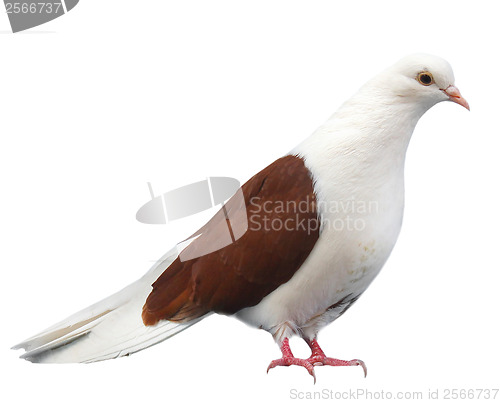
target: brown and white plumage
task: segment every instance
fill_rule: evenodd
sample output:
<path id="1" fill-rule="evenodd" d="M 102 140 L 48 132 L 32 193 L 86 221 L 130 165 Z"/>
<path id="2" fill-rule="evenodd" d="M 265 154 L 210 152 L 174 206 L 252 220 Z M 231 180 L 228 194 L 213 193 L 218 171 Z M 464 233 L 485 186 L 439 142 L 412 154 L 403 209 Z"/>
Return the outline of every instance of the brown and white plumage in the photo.
<path id="1" fill-rule="evenodd" d="M 185 249 L 192 259 L 183 260 L 172 250 L 140 280 L 112 296 L 16 346 L 27 350 L 22 357 L 34 362 L 91 362 L 131 354 L 174 335 L 212 313 L 232 315 L 249 324 L 269 331 L 281 347 L 283 357 L 270 365 L 303 365 L 313 374 L 313 365 L 363 365 L 359 360 L 343 361 L 326 358 L 315 340 L 319 330 L 339 317 L 357 300 L 381 269 L 396 242 L 402 223 L 404 200 L 404 164 L 406 149 L 416 124 L 425 111 L 440 101 L 450 100 L 469 108 L 454 85 L 453 71 L 447 62 L 435 56 L 414 55 L 403 59 L 368 82 L 322 126 L 292 151 L 257 174 L 241 187 L 244 200 L 234 198 L 195 234 L 194 240 Z M 227 226 L 227 213 L 237 221 L 247 221 L 247 231 L 231 244 L 208 254 L 196 253 L 218 239 Z M 313 354 L 308 360 L 295 359 L 289 350 L 288 338 L 299 334 L 311 347 Z"/>
<path id="2" fill-rule="evenodd" d="M 301 266 L 312 250 L 319 236 L 319 225 L 311 176 L 300 157 L 287 156 L 279 159 L 249 180 L 242 188 L 245 206 L 240 205 L 237 198 L 231 199 L 225 207 L 228 213 L 240 220 L 249 220 L 248 228 L 244 235 L 231 244 L 212 253 L 182 262 L 178 257 L 166 271 L 162 273 L 153 285 L 153 289 L 144 306 L 142 317 L 146 325 L 153 325 L 162 320 L 186 322 L 212 312 L 231 315 L 247 307 L 256 305 L 279 286 L 288 281 Z M 221 210 L 194 235 L 201 234 L 187 247 L 187 251 L 193 250 L 195 256 L 198 246 L 214 242 L 227 232 L 225 211 Z M 294 204 L 307 203 L 302 213 L 289 210 L 263 209 L 264 205 L 271 205 L 283 200 L 290 201 Z M 265 222 L 275 222 L 275 220 L 288 221 L 294 231 L 264 230 Z M 296 225 L 300 219 L 316 223 L 314 231 Z"/>

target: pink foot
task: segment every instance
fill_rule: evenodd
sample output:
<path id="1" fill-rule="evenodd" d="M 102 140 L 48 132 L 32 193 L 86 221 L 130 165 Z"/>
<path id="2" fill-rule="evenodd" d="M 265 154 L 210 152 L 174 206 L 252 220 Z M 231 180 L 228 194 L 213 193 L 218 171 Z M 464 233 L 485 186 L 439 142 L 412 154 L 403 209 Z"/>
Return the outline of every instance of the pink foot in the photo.
<path id="1" fill-rule="evenodd" d="M 311 340 L 313 341 L 308 341 L 306 340 L 312 351 L 311 356 L 306 360 L 314 366 L 319 366 L 323 365 L 330 366 L 361 366 L 364 372 L 364 376 L 367 377 L 367 368 L 363 361 L 356 359 L 348 361 L 327 357 L 326 356 L 320 347 L 316 339 Z"/>
<path id="2" fill-rule="evenodd" d="M 277 366 L 288 366 L 293 365 L 305 367 L 308 372 L 314 379 L 314 383 L 316 383 L 316 379 L 313 364 L 307 360 L 294 357 L 291 351 L 288 338 L 285 338 L 282 343 L 280 347 L 283 355 L 282 358 L 272 361 L 268 367 L 267 372 L 271 369 Z"/>

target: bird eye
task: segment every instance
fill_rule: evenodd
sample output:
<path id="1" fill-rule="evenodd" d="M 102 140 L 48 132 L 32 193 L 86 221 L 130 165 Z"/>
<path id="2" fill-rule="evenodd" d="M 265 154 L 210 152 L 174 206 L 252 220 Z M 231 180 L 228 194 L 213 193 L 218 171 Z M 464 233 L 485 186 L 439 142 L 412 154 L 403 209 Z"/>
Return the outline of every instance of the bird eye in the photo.
<path id="1" fill-rule="evenodd" d="M 433 84 L 434 81 L 431 73 L 426 71 L 418 74 L 417 79 L 419 83 L 425 86 L 429 86 L 429 85 Z"/>

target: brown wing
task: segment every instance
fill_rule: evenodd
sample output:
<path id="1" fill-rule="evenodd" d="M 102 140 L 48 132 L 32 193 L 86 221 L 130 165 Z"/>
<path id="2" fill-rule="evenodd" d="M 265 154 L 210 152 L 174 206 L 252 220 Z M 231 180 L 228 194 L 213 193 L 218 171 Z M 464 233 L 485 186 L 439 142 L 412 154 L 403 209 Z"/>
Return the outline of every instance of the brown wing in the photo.
<path id="1" fill-rule="evenodd" d="M 301 157 L 287 156 L 276 161 L 246 182 L 241 188 L 246 207 L 235 197 L 231 198 L 221 210 L 202 228 L 195 235 L 201 234 L 185 250 L 188 255 L 197 256 L 196 249 L 204 250 L 227 234 L 229 224 L 227 217 L 232 217 L 230 227 L 235 225 L 234 220 L 248 220 L 246 232 L 234 242 L 214 252 L 186 261 L 177 258 L 158 278 L 143 308 L 142 318 L 145 325 L 152 325 L 163 319 L 182 322 L 202 316 L 209 312 L 232 314 L 246 307 L 255 305 L 280 285 L 288 281 L 300 267 L 313 248 L 319 236 L 319 225 L 312 179 Z"/>

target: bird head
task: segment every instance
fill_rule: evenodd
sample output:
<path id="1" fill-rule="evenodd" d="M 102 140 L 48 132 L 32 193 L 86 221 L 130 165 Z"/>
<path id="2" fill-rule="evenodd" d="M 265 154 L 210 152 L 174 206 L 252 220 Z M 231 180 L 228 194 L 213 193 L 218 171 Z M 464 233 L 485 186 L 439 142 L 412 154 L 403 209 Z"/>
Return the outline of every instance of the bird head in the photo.
<path id="1" fill-rule="evenodd" d="M 386 81 L 389 87 L 401 101 L 418 102 L 427 109 L 439 102 L 446 101 L 452 101 L 470 110 L 468 103 L 455 85 L 453 71 L 449 63 L 445 60 L 439 57 L 425 54 L 413 54 L 402 59 L 393 66 L 384 72 L 379 78 Z"/>

